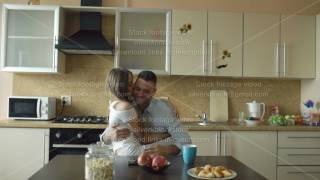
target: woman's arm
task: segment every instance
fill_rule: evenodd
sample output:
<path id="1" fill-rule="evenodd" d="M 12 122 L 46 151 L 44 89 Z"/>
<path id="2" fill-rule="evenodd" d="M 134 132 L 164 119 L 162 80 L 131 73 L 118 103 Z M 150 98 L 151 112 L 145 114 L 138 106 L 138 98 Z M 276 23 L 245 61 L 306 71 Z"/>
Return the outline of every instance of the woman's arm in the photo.
<path id="1" fill-rule="evenodd" d="M 142 140 L 144 136 L 142 129 L 141 123 L 139 118 L 137 117 L 129 121 L 130 126 L 132 127 L 133 131 L 135 137 L 138 138 L 139 142 L 141 143 Z"/>

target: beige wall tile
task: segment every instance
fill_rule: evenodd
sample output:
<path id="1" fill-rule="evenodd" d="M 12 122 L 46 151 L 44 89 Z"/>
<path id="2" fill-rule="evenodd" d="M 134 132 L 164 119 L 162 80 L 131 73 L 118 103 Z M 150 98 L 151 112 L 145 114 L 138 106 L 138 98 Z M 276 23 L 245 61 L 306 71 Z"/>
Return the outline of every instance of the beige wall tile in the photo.
<path id="1" fill-rule="evenodd" d="M 203 111 L 209 113 L 209 91 L 212 89 L 224 89 L 228 91 L 229 101 L 229 118 L 236 118 L 239 111 L 246 111 L 245 103 L 253 100 L 266 103 L 268 116 L 272 105 L 279 105 L 281 113 L 295 114 L 299 113 L 300 94 L 300 81 L 296 80 L 269 80 L 263 79 L 259 80 L 206 77 L 170 76 L 160 76 L 158 85 L 157 96 L 168 96 L 178 107 L 181 117 L 193 117 Z M 109 56 L 97 56 L 67 55 L 66 74 L 57 75 L 14 74 L 13 82 L 13 95 L 36 95 L 53 96 L 58 98 L 62 95 L 72 95 L 72 106 L 66 107 L 64 113 L 72 115 L 108 115 L 107 109 L 109 97 L 105 87 L 105 80 L 107 74 L 113 66 L 113 58 Z M 60 106 L 57 111 L 60 112 Z"/>

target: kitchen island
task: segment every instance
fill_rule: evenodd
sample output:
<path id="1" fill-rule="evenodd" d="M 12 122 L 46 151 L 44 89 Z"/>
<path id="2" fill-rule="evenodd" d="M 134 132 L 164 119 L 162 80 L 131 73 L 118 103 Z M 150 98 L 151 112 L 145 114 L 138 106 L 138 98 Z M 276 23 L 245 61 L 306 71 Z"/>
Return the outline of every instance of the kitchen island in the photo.
<path id="1" fill-rule="evenodd" d="M 222 165 L 227 167 L 237 172 L 238 176 L 233 179 L 238 180 L 247 180 L 249 179 L 260 180 L 267 179 L 254 171 L 237 160 L 230 156 L 201 156 L 197 157 L 196 161 L 194 165 L 184 165 L 183 161 L 181 156 L 172 157 L 167 158 L 171 163 L 170 167 L 165 171 L 159 174 L 155 174 L 148 172 L 137 166 L 128 166 L 129 157 L 115 157 L 115 173 L 113 179 L 116 180 L 133 180 L 140 179 L 138 180 L 150 179 L 173 180 L 183 180 L 196 179 L 191 177 L 187 174 L 187 170 L 195 166 L 203 166 L 206 164 L 218 165 Z M 58 155 L 51 161 L 41 169 L 32 176 L 29 180 L 73 180 L 71 179 L 80 180 L 84 180 L 84 155 Z"/>

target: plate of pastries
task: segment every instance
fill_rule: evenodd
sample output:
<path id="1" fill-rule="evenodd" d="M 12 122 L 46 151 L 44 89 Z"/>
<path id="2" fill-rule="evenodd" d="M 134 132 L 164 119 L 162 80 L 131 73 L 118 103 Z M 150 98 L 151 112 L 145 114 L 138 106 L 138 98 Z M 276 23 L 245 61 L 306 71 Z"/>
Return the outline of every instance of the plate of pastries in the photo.
<path id="1" fill-rule="evenodd" d="M 234 171 L 223 166 L 215 166 L 208 164 L 202 167 L 196 167 L 189 169 L 187 173 L 191 176 L 195 178 L 202 179 L 222 180 L 232 179 L 236 177 L 237 175 L 238 174 Z"/>

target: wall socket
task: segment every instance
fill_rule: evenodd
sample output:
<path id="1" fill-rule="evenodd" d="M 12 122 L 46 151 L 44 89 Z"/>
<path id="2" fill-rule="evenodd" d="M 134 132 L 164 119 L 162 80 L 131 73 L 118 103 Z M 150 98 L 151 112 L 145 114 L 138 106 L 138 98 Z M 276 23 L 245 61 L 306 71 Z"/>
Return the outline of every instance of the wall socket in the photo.
<path id="1" fill-rule="evenodd" d="M 72 102 L 72 100 L 71 96 L 65 95 L 63 96 L 61 96 L 61 105 L 63 105 L 63 101 L 67 102 L 65 104 L 65 106 L 71 106 Z"/>

